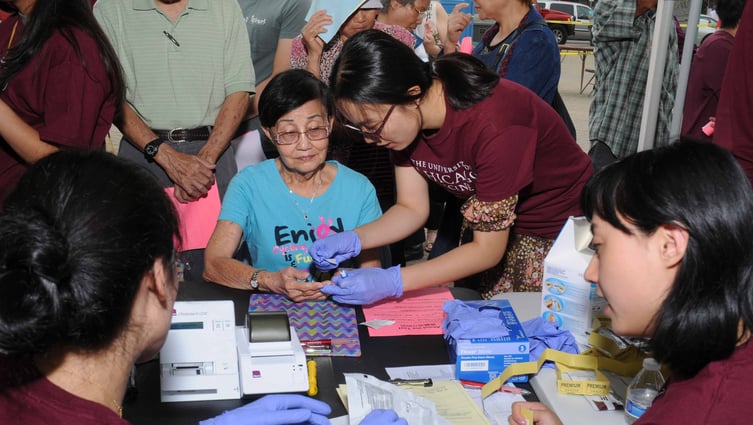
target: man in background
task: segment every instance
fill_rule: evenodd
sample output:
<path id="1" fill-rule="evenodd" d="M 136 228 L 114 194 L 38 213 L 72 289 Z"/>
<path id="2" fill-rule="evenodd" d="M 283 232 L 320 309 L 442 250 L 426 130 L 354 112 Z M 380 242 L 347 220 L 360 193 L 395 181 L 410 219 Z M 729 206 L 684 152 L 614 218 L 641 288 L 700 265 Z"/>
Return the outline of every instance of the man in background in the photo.
<path id="1" fill-rule="evenodd" d="M 594 45 L 595 79 L 595 89 L 589 113 L 589 134 L 591 145 L 589 153 L 597 170 L 611 162 L 625 157 L 637 151 L 654 31 L 657 0 L 600 0 L 595 7 L 592 32 Z M 656 146 L 668 142 L 679 68 L 677 35 L 674 31 L 670 32 L 654 141 Z"/>

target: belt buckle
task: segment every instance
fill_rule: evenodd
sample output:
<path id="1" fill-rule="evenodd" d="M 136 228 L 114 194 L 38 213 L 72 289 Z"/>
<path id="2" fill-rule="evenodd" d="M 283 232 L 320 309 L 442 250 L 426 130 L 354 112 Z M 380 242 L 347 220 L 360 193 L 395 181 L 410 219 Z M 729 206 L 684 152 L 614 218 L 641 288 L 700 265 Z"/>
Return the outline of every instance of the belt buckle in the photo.
<path id="1" fill-rule="evenodd" d="M 185 139 L 179 139 L 181 140 L 175 139 L 173 137 L 173 132 L 178 131 L 182 131 L 186 129 L 182 128 L 174 128 L 170 130 L 169 130 L 167 134 L 167 138 L 169 142 L 176 143 L 185 141 Z"/>

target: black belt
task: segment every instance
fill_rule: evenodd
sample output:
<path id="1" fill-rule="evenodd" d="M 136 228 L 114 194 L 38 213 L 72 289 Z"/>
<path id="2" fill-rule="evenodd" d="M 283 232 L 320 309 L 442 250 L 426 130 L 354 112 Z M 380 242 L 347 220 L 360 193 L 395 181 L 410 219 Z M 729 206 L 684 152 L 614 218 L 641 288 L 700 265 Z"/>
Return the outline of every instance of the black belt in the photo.
<path id="1" fill-rule="evenodd" d="M 154 129 L 152 130 L 160 140 L 176 143 L 181 142 L 207 140 L 211 134 L 212 126 L 204 126 L 191 129 L 177 128 L 169 130 L 158 130 Z"/>

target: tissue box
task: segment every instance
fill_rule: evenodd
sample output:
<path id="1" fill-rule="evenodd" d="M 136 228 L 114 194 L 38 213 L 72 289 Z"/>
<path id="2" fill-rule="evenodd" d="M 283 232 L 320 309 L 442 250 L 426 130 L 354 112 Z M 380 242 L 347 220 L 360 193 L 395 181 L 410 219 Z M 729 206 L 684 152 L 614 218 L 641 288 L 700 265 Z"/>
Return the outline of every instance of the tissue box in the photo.
<path id="1" fill-rule="evenodd" d="M 557 324 L 559 328 L 569 330 L 580 345 L 588 344 L 588 333 L 592 328 L 592 320 L 594 316 L 600 314 L 605 304 L 604 299 L 596 295 L 596 285 L 584 280 L 584 273 L 594 253 L 589 247 L 592 237 L 589 222 L 583 217 L 569 217 L 545 259 L 542 289 L 541 314 L 544 319 Z"/>
<path id="2" fill-rule="evenodd" d="M 478 307 L 491 306 L 500 310 L 499 317 L 510 330 L 509 335 L 505 337 L 495 338 L 483 338 L 461 339 L 447 338 L 451 362 L 452 361 L 456 364 L 456 379 L 485 383 L 495 378 L 510 364 L 529 361 L 529 341 L 508 300 L 500 299 L 501 300 L 475 301 L 466 301 L 467 305 Z M 521 375 L 510 378 L 510 382 L 527 382 L 528 375 Z"/>

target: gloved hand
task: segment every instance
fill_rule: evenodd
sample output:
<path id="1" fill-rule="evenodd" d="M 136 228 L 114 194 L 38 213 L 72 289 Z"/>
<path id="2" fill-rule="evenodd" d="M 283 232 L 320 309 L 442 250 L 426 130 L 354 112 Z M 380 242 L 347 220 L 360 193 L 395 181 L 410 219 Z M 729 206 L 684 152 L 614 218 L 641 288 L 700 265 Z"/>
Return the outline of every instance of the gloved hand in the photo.
<path id="1" fill-rule="evenodd" d="M 359 305 L 367 305 L 391 296 L 398 298 L 403 295 L 402 279 L 399 265 L 387 269 L 375 268 L 364 268 L 348 270 L 345 278 L 338 274 L 332 279 L 333 285 L 326 285 L 320 289 L 322 293 L 333 295 L 334 300 L 341 303 Z"/>
<path id="2" fill-rule="evenodd" d="M 375 409 L 370 412 L 358 425 L 409 425 L 405 419 L 399 417 L 394 410 L 379 409 Z"/>
<path id="3" fill-rule="evenodd" d="M 327 417 L 331 412 L 331 408 L 325 403 L 302 395 L 282 394 L 268 395 L 242 407 L 226 412 L 216 417 L 201 421 L 199 425 L 243 425 L 247 424 L 262 425 L 279 425 L 296 424 L 329 425 L 330 423 Z"/>
<path id="4" fill-rule="evenodd" d="M 316 267 L 323 271 L 329 271 L 338 267 L 341 262 L 359 255 L 361 251 L 361 243 L 357 234 L 353 231 L 345 231 L 315 241 L 309 249 L 309 252 Z M 329 259 L 334 259 L 334 263 L 329 261 Z"/>

